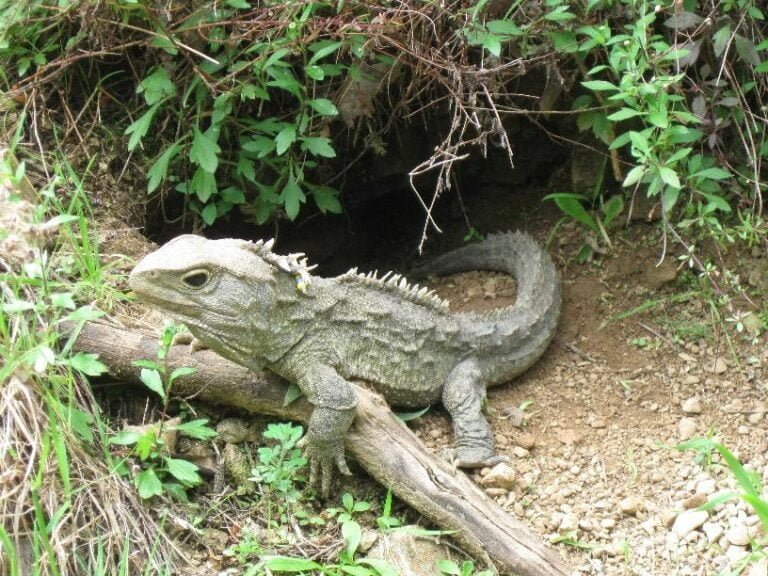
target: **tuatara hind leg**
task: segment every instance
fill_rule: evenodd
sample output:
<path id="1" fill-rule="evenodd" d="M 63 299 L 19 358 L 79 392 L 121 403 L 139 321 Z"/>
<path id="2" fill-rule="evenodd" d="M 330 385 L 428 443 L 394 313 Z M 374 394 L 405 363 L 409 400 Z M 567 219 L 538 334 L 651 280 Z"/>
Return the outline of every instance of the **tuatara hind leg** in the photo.
<path id="1" fill-rule="evenodd" d="M 485 399 L 485 388 L 481 378 L 481 372 L 476 359 L 467 359 L 458 364 L 451 372 L 444 386 L 442 398 L 444 406 L 451 415 L 456 446 L 444 455 L 457 466 L 466 468 L 490 466 L 506 460 L 506 457 L 495 455 L 493 435 L 490 426 L 482 412 L 483 403 Z"/>

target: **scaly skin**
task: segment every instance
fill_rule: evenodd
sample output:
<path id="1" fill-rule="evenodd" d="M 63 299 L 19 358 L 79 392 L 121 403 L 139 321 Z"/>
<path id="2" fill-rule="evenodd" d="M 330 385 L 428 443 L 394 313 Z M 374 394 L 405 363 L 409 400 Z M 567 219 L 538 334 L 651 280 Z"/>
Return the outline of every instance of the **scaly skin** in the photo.
<path id="1" fill-rule="evenodd" d="M 444 302 L 397 277 L 385 280 L 352 272 L 330 279 L 311 276 L 302 255 L 278 256 L 271 251 L 271 243 L 252 243 L 236 239 L 210 240 L 190 235 L 180 236 L 144 258 L 130 274 L 130 286 L 141 299 L 185 323 L 197 339 L 226 358 L 254 370 L 267 368 L 298 384 L 314 407 L 304 442 L 313 483 L 320 479 L 322 492 L 327 495 L 334 466 L 348 475 L 344 454 L 344 437 L 354 418 L 356 399 L 349 378 L 368 380 L 391 404 L 403 407 L 421 407 L 442 401 L 452 417 L 456 442 L 453 458 L 458 466 L 470 467 L 496 463 L 491 430 L 481 411 L 487 387 L 505 382 L 523 372 L 543 354 L 555 331 L 560 309 L 560 282 L 551 258 L 525 233 L 492 234 L 482 243 L 468 245 L 442 256 L 418 271 L 421 275 L 454 273 L 471 270 L 494 270 L 514 274 L 519 285 L 516 304 L 487 314 L 451 314 Z"/>

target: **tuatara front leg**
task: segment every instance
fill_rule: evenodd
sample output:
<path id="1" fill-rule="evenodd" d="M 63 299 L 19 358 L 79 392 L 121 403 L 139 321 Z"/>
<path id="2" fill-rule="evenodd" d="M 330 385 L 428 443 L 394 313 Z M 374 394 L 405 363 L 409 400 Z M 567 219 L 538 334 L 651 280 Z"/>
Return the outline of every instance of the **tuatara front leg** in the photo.
<path id="1" fill-rule="evenodd" d="M 308 427 L 308 431 L 300 443 L 310 464 L 310 484 L 315 487 L 319 485 L 322 496 L 328 495 L 335 468 L 345 475 L 351 474 L 345 460 L 344 445 L 347 432 L 354 419 L 357 399 L 351 385 L 330 366 L 321 366 L 303 367 L 301 375 L 295 379 L 314 408 Z"/>

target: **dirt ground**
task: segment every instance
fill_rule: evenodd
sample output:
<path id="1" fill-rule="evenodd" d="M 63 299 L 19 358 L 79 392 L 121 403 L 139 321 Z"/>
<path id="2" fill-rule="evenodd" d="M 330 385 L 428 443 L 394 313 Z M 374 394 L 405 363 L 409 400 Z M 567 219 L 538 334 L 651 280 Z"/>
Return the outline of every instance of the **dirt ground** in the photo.
<path id="1" fill-rule="evenodd" d="M 768 353 L 763 340 L 753 344 L 730 323 L 714 322 L 709 304 L 699 296 L 675 303 L 675 299 L 698 286 L 694 275 L 679 264 L 673 253 L 659 265 L 660 247 L 656 226 L 638 225 L 620 233 L 612 251 L 591 264 L 569 264 L 579 245 L 578 231 L 561 231 L 559 245 L 551 250 L 562 270 L 564 304 L 558 335 L 542 359 L 516 382 L 490 390 L 488 408 L 499 452 L 510 456 L 515 482 L 513 490 L 490 487 L 488 492 L 511 513 L 527 520 L 534 531 L 555 544 L 577 573 L 616 575 L 685 575 L 727 573 L 749 559 L 752 543 L 765 536 L 754 513 L 737 498 L 703 513 L 694 509 L 718 494 L 735 489 L 736 483 L 717 457 L 702 461 L 694 451 L 678 451 L 674 447 L 685 439 L 712 436 L 729 447 L 749 467 L 768 480 L 768 453 L 765 378 Z M 513 302 L 514 284 L 502 275 L 472 273 L 438 281 L 434 287 L 459 310 L 482 310 Z M 420 437 L 437 450 L 451 443 L 448 417 L 437 411 L 414 425 Z M 655 308 L 609 323 L 611 317 L 656 302 Z M 765 560 L 752 560 L 749 576 L 766 575 Z M 745 274 L 752 265 L 763 266 L 763 257 L 739 262 Z M 476 474 L 481 486 L 488 470 Z M 532 232 L 542 237 L 546 230 Z"/>

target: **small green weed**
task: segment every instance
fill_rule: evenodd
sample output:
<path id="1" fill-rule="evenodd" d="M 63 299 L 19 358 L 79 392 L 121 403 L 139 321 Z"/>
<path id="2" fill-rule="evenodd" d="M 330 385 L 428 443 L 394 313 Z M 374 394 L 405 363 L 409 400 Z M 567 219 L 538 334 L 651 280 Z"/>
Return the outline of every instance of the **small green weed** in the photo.
<path id="1" fill-rule="evenodd" d="M 141 498 L 147 499 L 167 493 L 182 501 L 186 501 L 186 489 L 202 484 L 197 465 L 186 460 L 170 457 L 171 447 L 167 446 L 166 439 L 168 433 L 175 431 L 199 440 L 208 440 L 216 436 L 216 431 L 207 426 L 207 419 L 198 419 L 183 423 L 162 422 L 150 426 L 125 429 L 110 437 L 109 445 L 128 447 L 129 451 L 116 468 L 122 474 L 132 478 Z M 194 369 L 189 367 L 179 367 L 168 373 L 167 354 L 179 329 L 170 323 L 161 332 L 156 353 L 156 360 L 137 360 L 134 365 L 141 368 L 140 379 L 148 389 L 160 396 L 163 402 L 163 412 L 167 409 L 173 383 L 179 378 L 194 373 Z M 127 465 L 129 458 L 136 458 L 139 464 L 135 467 Z"/>
<path id="2" fill-rule="evenodd" d="M 494 573 L 490 570 L 486 570 L 476 571 L 474 564 L 471 560 L 466 560 L 460 565 L 451 560 L 444 559 L 437 561 L 437 568 L 444 574 L 455 576 L 492 576 Z"/>
<path id="3" fill-rule="evenodd" d="M 763 485 L 759 474 L 755 471 L 746 469 L 727 447 L 722 444 L 716 442 L 711 438 L 699 438 L 677 445 L 676 449 L 681 451 L 694 450 L 699 458 L 705 459 L 711 466 L 713 453 L 717 452 L 738 483 L 740 491 L 720 494 L 699 508 L 707 510 L 729 500 L 740 498 L 752 507 L 760 520 L 764 530 L 768 531 L 768 503 L 763 497 Z"/>

